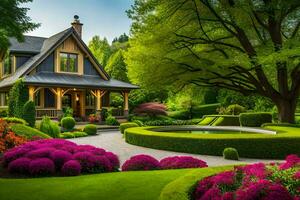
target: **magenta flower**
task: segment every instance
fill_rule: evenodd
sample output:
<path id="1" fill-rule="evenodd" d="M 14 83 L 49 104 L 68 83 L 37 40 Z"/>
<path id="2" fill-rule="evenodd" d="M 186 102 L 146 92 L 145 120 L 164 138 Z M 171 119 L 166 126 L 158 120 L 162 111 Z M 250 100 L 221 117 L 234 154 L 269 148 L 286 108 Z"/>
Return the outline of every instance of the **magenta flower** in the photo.
<path id="1" fill-rule="evenodd" d="M 79 162 L 75 160 L 70 160 L 65 163 L 64 164 L 62 167 L 61 171 L 64 176 L 75 176 L 80 175 L 81 171 L 81 166 Z"/>
<path id="2" fill-rule="evenodd" d="M 165 158 L 160 161 L 160 165 L 162 169 L 172 169 L 189 168 L 200 168 L 207 167 L 207 163 L 199 159 L 194 158 L 190 156 L 172 156 L 174 157 L 169 157 Z"/>
<path id="3" fill-rule="evenodd" d="M 208 190 L 213 186 L 213 183 L 212 178 L 214 177 L 207 177 L 203 179 L 204 180 L 199 181 L 195 192 L 195 199 L 200 199 L 206 192 Z"/>
<path id="4" fill-rule="evenodd" d="M 300 164 L 300 157 L 299 159 L 298 155 L 292 154 L 290 156 L 289 154 L 286 158 L 286 161 L 284 163 L 280 164 L 279 168 L 282 170 L 288 169 L 296 166 Z"/>
<path id="5" fill-rule="evenodd" d="M 31 160 L 27 158 L 19 158 L 9 163 L 8 167 L 8 171 L 11 173 L 28 174 L 29 172 L 29 167 Z"/>
<path id="6" fill-rule="evenodd" d="M 56 150 L 54 151 L 50 154 L 51 161 L 52 159 L 55 164 L 56 168 L 59 169 L 63 166 L 64 163 L 72 159 L 72 154 L 66 151 L 62 150 Z"/>
<path id="7" fill-rule="evenodd" d="M 40 158 L 33 160 L 30 162 L 29 169 L 31 175 L 37 176 L 41 176 L 53 174 L 55 171 L 55 166 L 53 161 L 47 158 Z"/>
<path id="8" fill-rule="evenodd" d="M 256 163 L 254 164 L 246 165 L 243 169 L 244 173 L 248 176 L 253 177 L 253 176 L 258 178 L 261 179 L 265 179 L 268 174 L 268 170 L 267 172 L 266 167 L 264 163 Z"/>
<path id="9" fill-rule="evenodd" d="M 120 162 L 118 156 L 111 152 L 106 152 L 105 155 L 106 158 L 108 158 L 114 170 L 118 170 L 120 167 Z"/>
<path id="10" fill-rule="evenodd" d="M 270 186 L 269 186 L 268 190 L 263 198 L 263 200 L 293 200 L 293 197 L 291 196 L 286 188 L 279 184 L 274 184 Z"/>
<path id="11" fill-rule="evenodd" d="M 122 166 L 122 171 L 130 171 L 147 170 L 152 170 L 159 169 L 160 167 L 160 165 L 158 161 L 154 158 L 148 155 L 146 155 L 140 154 L 142 155 L 137 155 L 132 157 L 128 160 L 126 160 L 124 164 Z"/>
<path id="12" fill-rule="evenodd" d="M 222 195 L 220 189 L 217 188 L 217 187 L 213 187 L 207 191 L 201 198 L 195 200 L 222 200 Z"/>
<path id="13" fill-rule="evenodd" d="M 227 171 L 220 173 L 216 175 L 212 178 L 213 183 L 216 185 L 230 185 L 234 184 L 235 173 L 232 171 Z"/>

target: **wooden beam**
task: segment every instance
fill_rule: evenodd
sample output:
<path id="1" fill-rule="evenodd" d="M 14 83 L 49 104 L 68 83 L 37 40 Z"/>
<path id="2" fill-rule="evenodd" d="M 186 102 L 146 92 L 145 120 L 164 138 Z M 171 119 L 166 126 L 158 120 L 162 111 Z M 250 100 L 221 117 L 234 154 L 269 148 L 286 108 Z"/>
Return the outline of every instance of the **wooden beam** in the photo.
<path id="1" fill-rule="evenodd" d="M 57 91 L 53 88 L 49 88 L 51 92 L 52 91 L 57 97 Z"/>
<path id="2" fill-rule="evenodd" d="M 102 109 L 101 94 L 101 90 L 96 90 L 96 111 L 100 111 Z"/>
<path id="3" fill-rule="evenodd" d="M 56 109 L 58 110 L 62 110 L 62 89 L 61 88 L 57 88 L 56 91 L 56 98 L 57 96 L 56 103 Z"/>
<path id="4" fill-rule="evenodd" d="M 33 86 L 28 86 L 29 92 L 29 100 L 34 101 L 34 95 L 35 87 Z"/>
<path id="5" fill-rule="evenodd" d="M 67 90 L 62 90 L 62 96 L 63 96 L 68 92 L 73 89 L 65 89 Z"/>
<path id="6" fill-rule="evenodd" d="M 106 91 L 101 91 L 100 89 L 101 95 L 100 94 L 101 98 L 108 92 Z"/>

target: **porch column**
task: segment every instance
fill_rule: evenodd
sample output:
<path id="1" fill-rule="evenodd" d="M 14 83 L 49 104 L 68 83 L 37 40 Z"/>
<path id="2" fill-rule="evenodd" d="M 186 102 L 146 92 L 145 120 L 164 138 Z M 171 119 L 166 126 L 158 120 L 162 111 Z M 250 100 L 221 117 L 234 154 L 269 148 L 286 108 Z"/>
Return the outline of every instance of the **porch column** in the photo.
<path id="1" fill-rule="evenodd" d="M 57 88 L 56 93 L 56 98 L 57 96 L 56 101 L 56 105 L 57 113 L 58 115 L 62 114 L 62 90 L 61 88 Z"/>
<path id="2" fill-rule="evenodd" d="M 126 118 L 129 114 L 128 97 L 129 92 L 127 91 L 125 92 L 124 93 L 124 115 Z"/>
<path id="3" fill-rule="evenodd" d="M 28 86 L 29 92 L 29 100 L 34 101 L 34 99 L 35 87 L 33 86 Z"/>
<path id="4" fill-rule="evenodd" d="M 101 98 L 101 89 L 100 91 L 99 89 L 95 91 L 96 103 L 96 115 L 99 116 L 101 121 L 102 121 L 101 116 L 102 105 Z"/>

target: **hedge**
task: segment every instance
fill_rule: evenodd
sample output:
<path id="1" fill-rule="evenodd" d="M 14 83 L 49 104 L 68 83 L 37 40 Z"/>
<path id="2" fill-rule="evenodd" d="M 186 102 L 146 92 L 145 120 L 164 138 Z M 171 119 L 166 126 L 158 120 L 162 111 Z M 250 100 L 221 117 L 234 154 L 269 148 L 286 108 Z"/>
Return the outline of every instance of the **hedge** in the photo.
<path id="1" fill-rule="evenodd" d="M 51 138 L 51 137 L 44 133 L 34 128 L 21 124 L 16 124 L 12 126 L 11 127 L 12 131 L 18 135 L 23 136 L 29 139 L 33 139 L 34 137 L 41 138 Z"/>
<path id="2" fill-rule="evenodd" d="M 210 125 L 216 118 L 217 117 L 209 116 L 204 116 L 202 120 L 200 121 L 198 125 L 205 125 L 203 126 Z"/>
<path id="3" fill-rule="evenodd" d="M 124 134 L 124 131 L 128 128 L 135 127 L 139 127 L 139 125 L 133 122 L 128 122 L 130 123 L 121 123 L 119 129 L 122 134 Z"/>
<path id="4" fill-rule="evenodd" d="M 192 111 L 191 114 L 192 112 L 192 117 L 195 118 L 200 118 L 204 116 L 204 115 L 208 115 L 217 114 L 217 109 L 222 105 L 219 103 L 215 103 L 217 104 L 209 104 L 198 106 L 193 107 Z"/>
<path id="5" fill-rule="evenodd" d="M 126 142 L 135 145 L 158 149 L 189 153 L 222 156 L 222 153 L 225 148 L 230 147 L 237 149 L 239 153 L 240 157 L 259 158 L 284 159 L 287 154 L 296 154 L 300 155 L 300 139 L 299 128 L 288 127 L 277 127 L 276 126 L 264 127 L 268 129 L 278 130 L 280 133 L 276 135 L 258 134 L 255 133 L 251 134 L 236 133 L 216 134 L 196 134 L 184 133 L 156 132 L 148 130 L 155 127 L 146 127 L 130 128 L 125 130 L 125 138 Z"/>
<path id="6" fill-rule="evenodd" d="M 222 115 L 218 116 L 215 117 L 219 117 L 210 125 L 215 126 L 240 126 L 240 123 L 239 116 L 227 115 Z"/>
<path id="7" fill-rule="evenodd" d="M 199 180 L 200 180 L 206 177 L 214 175 L 223 171 L 230 170 L 234 168 L 231 166 L 223 166 L 221 167 L 212 167 L 206 168 L 196 169 L 177 179 L 171 182 L 165 186 L 162 190 L 160 195 L 159 200 L 190 200 L 192 191 Z"/>
<path id="8" fill-rule="evenodd" d="M 4 119 L 7 123 L 20 124 L 27 125 L 27 123 L 24 119 L 13 117 L 5 117 Z"/>
<path id="9" fill-rule="evenodd" d="M 36 117 L 36 112 L 35 103 L 32 101 L 30 100 L 26 102 L 23 107 L 23 119 L 27 122 L 30 127 L 35 127 Z"/>
<path id="10" fill-rule="evenodd" d="M 59 137 L 60 138 L 69 139 L 67 138 L 72 138 L 83 137 L 88 136 L 88 134 L 84 132 L 78 131 L 74 132 L 65 132 L 60 134 Z"/>
<path id="11" fill-rule="evenodd" d="M 190 113 L 188 111 L 180 110 L 178 111 L 172 111 L 168 112 L 168 116 L 174 119 L 176 119 L 185 120 L 190 119 Z"/>
<path id="12" fill-rule="evenodd" d="M 270 113 L 244 113 L 240 114 L 240 122 L 242 126 L 253 127 L 260 127 L 262 124 L 267 123 L 271 123 L 272 121 L 272 114 Z"/>

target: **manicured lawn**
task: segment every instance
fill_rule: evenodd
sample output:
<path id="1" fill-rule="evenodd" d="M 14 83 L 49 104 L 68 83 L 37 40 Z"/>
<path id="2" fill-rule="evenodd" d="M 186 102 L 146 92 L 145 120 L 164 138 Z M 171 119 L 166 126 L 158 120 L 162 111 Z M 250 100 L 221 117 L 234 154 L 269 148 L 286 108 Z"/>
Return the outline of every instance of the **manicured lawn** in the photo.
<path id="1" fill-rule="evenodd" d="M 113 200 L 153 200 L 158 198 L 163 187 L 170 182 L 195 169 L 184 169 L 182 170 L 165 170 L 155 171 L 133 172 L 110 173 L 72 177 L 35 178 L 33 179 L 8 179 L 0 178 L 0 199 L 11 200 L 61 200 L 81 200 L 86 199 L 90 200 L 94 199 Z"/>

